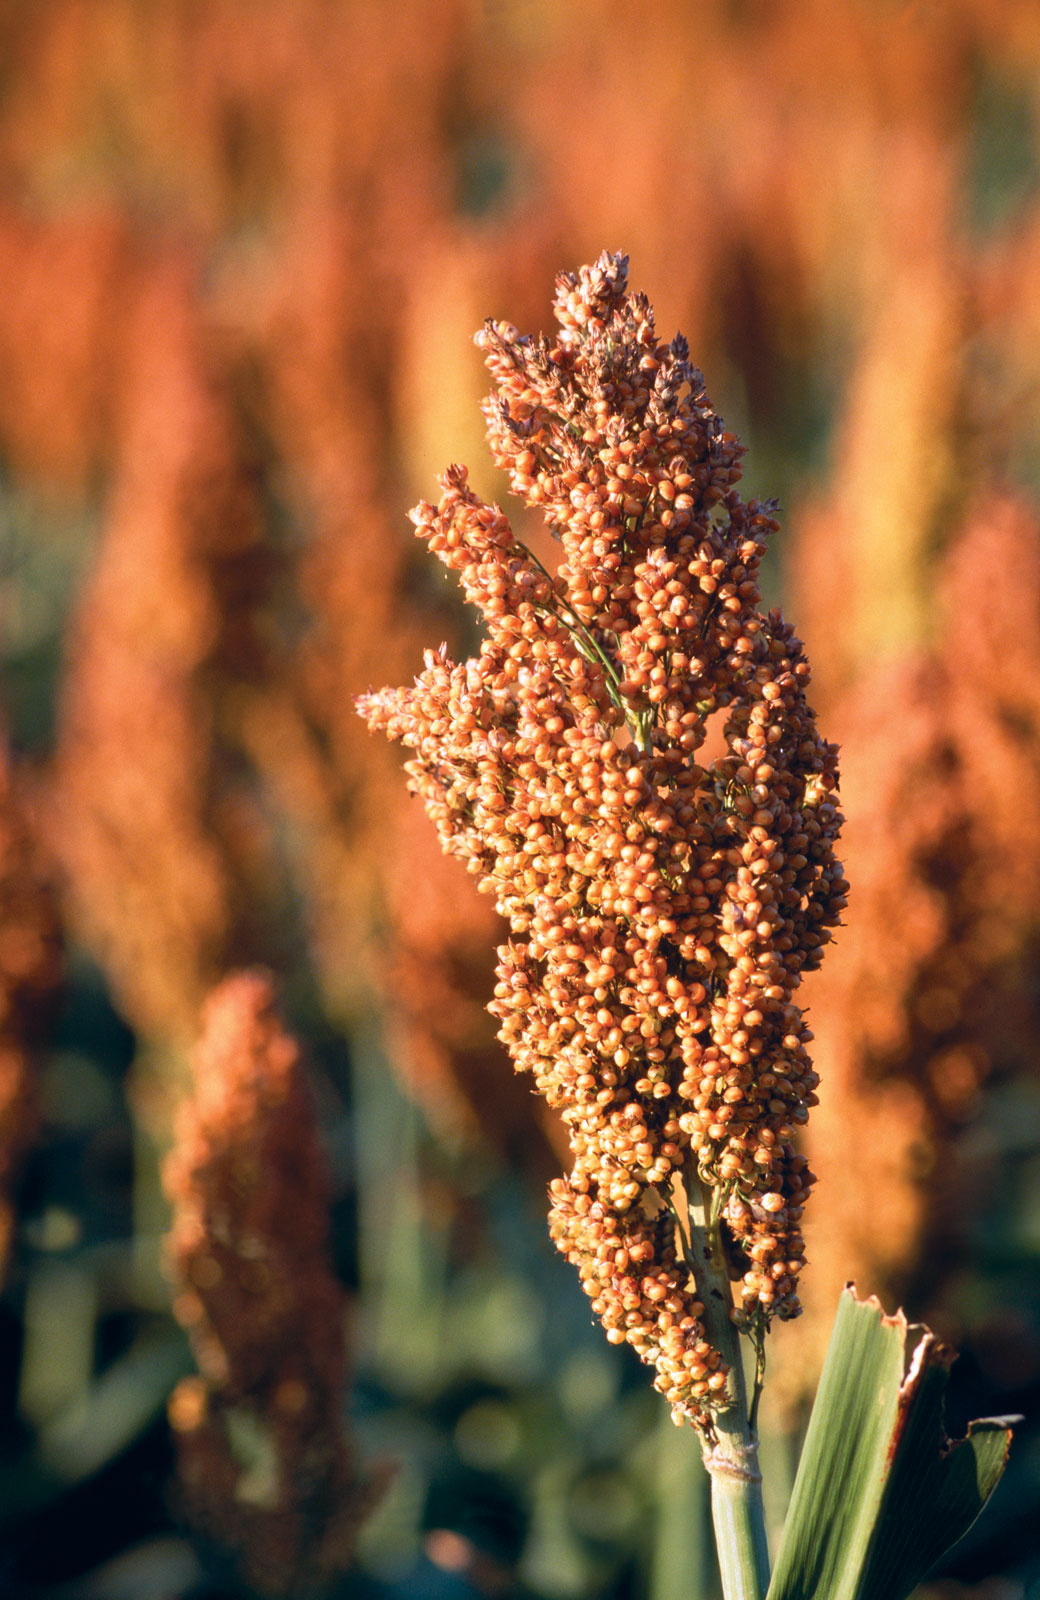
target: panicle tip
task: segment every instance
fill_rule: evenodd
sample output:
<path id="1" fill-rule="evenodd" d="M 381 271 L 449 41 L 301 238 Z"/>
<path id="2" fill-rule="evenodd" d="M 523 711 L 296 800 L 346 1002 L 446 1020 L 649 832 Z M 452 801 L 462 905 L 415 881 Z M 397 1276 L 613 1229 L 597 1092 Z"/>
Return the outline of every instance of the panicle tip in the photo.
<path id="1" fill-rule="evenodd" d="M 556 281 L 555 311 L 564 333 L 570 333 L 607 320 L 626 295 L 628 283 L 628 256 L 624 253 L 603 251 L 594 263 L 581 267 L 577 274 L 566 272 L 559 274 Z"/>

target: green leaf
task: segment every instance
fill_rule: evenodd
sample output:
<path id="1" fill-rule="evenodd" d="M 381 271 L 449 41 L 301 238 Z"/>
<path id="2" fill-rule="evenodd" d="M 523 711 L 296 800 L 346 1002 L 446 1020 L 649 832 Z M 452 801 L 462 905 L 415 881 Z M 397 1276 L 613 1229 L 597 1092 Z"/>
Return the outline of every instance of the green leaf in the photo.
<path id="1" fill-rule="evenodd" d="M 943 1431 L 943 1398 L 952 1356 L 925 1327 L 909 1327 L 902 1312 L 887 1317 L 876 1299 L 858 1301 L 850 1285 L 842 1296 L 809 1426 L 767 1600 L 903 1600 L 940 1556 L 969 1529 L 1004 1471 L 1011 1435 L 1008 1418 L 973 1422 L 965 1439 L 951 1442 Z"/>

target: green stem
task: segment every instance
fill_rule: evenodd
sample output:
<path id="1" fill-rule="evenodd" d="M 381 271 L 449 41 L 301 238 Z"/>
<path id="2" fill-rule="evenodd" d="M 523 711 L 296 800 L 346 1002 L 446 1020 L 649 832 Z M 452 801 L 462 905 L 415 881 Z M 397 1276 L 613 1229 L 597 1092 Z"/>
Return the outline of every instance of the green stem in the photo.
<path id="1" fill-rule="evenodd" d="M 711 1479 L 712 1516 L 725 1600 L 762 1600 L 769 1582 L 769 1565 L 756 1437 L 750 1422 L 739 1334 L 731 1319 L 732 1296 L 710 1192 L 702 1183 L 691 1160 L 683 1179 L 688 1209 L 688 1226 L 679 1219 L 685 1252 L 704 1308 L 705 1336 L 729 1368 L 725 1403 L 714 1416 L 712 1433 L 704 1435 L 702 1446 L 704 1463 Z"/>
<path id="2" fill-rule="evenodd" d="M 571 634 L 581 654 L 590 662 L 598 662 L 605 674 L 612 703 L 620 710 L 639 750 L 645 754 L 652 754 L 652 713 L 637 713 L 633 722 L 631 711 L 619 692 L 620 679 L 614 665 L 591 631 L 565 601 L 560 600 L 561 610 L 554 610 L 550 604 L 542 608 L 549 611 L 561 621 Z M 533 551 L 517 540 L 517 547 L 547 579 L 551 593 L 557 598 L 552 575 Z"/>

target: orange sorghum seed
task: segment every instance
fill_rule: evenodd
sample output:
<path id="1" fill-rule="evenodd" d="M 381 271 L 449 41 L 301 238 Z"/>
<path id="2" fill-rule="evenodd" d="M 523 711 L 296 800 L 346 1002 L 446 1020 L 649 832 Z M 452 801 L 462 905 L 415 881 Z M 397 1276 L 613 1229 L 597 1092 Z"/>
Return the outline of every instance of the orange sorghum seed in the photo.
<path id="1" fill-rule="evenodd" d="M 492 454 L 521 500 L 540 507 L 564 554 L 554 578 L 516 537 L 502 511 L 473 494 L 464 467 L 449 467 L 438 506 L 422 503 L 413 514 L 418 533 L 460 577 L 466 597 L 483 615 L 488 635 L 476 658 L 459 664 L 431 650 L 413 687 L 367 694 L 359 708 L 371 725 L 412 748 L 408 779 L 436 824 L 445 850 L 469 863 L 510 924 L 491 1008 L 517 1069 L 528 1073 L 568 1126 L 575 1165 L 552 1185 L 551 1236 L 577 1269 L 613 1343 L 626 1338 L 651 1365 L 677 1417 L 698 1421 L 724 1401 L 726 1367 L 705 1342 L 694 1281 L 677 1251 L 669 1180 L 692 1160 L 703 1184 L 725 1187 L 722 1215 L 743 1264 L 742 1311 L 793 1316 L 803 1245 L 797 1218 L 812 1178 L 790 1139 L 813 1097 L 806 1028 L 793 999 L 803 973 L 817 966 L 844 903 L 845 882 L 833 848 L 842 819 L 835 806 L 836 750 L 820 738 L 804 694 L 809 676 L 800 644 L 777 612 L 759 612 L 758 567 L 775 524 L 772 505 L 743 502 L 736 489 L 742 445 L 721 427 L 682 337 L 659 345 L 647 298 L 627 292 L 627 258 L 604 253 L 595 264 L 558 278 L 556 339 L 521 337 L 511 325 L 489 322 L 478 338 L 498 390 L 484 405 Z M 724 724 L 725 752 L 703 767 L 695 760 L 716 711 Z"/>

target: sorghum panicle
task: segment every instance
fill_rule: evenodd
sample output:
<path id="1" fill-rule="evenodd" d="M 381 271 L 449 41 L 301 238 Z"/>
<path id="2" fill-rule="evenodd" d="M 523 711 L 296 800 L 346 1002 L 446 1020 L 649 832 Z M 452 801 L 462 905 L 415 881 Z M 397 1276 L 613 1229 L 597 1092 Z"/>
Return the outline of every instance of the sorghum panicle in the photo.
<path id="1" fill-rule="evenodd" d="M 163 1179 L 174 1213 L 166 1252 L 175 1287 L 174 1312 L 188 1334 L 201 1371 L 177 1385 L 169 1411 L 178 1446 L 182 1510 L 189 1521 L 233 1553 L 253 1586 L 270 1595 L 315 1594 L 349 1562 L 354 1532 L 368 1501 L 343 1431 L 345 1297 L 333 1273 L 328 1250 L 328 1185 L 313 1108 L 297 1046 L 276 1013 L 273 981 L 260 971 L 235 972 L 214 990 L 204 1006 L 202 1033 L 193 1057 L 193 1092 L 181 1108 Z M 251 1483 L 250 1459 L 263 1464 Z M 244 1457 L 240 1439 L 253 1441 Z"/>
<path id="2" fill-rule="evenodd" d="M 828 1198 L 813 1214 L 807 1242 L 814 1269 L 798 1346 L 775 1363 L 771 1388 L 801 1403 L 826 1346 L 836 1291 L 849 1278 L 878 1284 L 892 1298 L 938 1298 L 962 1261 L 984 1190 L 974 1143 L 963 1135 L 978 1117 L 986 1081 L 1025 1082 L 1035 1075 L 1034 1043 L 1040 1022 L 1035 953 L 1040 949 L 1040 768 L 1036 760 L 1040 704 L 1040 516 L 1025 498 L 988 484 L 925 571 L 933 634 L 927 644 L 859 667 L 858 681 L 828 703 L 827 722 L 840 730 L 844 746 L 845 854 L 856 885 L 856 915 L 813 987 L 814 1048 L 825 1081 L 805 1146 Z M 855 1127 L 857 1161 L 847 1161 L 846 1130 Z"/>
<path id="3" fill-rule="evenodd" d="M 113 486 L 92 570 L 77 604 L 68 634 L 51 821 L 55 847 L 67 875 L 72 924 L 101 961 L 123 1013 L 140 1035 L 188 1049 L 203 998 L 223 972 L 271 950 L 270 920 L 257 911 L 271 874 L 270 835 L 237 738 L 239 708 L 250 686 L 269 674 L 266 622 L 278 563 L 265 536 L 252 468 L 224 375 L 211 356 L 212 339 L 193 292 L 195 260 L 188 251 L 161 256 L 136 285 L 125 315 L 125 413 Z"/>
<path id="4" fill-rule="evenodd" d="M 727 1369 L 705 1339 L 696 1287 L 677 1247 L 670 1190 L 689 1161 L 714 1193 L 739 1266 L 742 1319 L 795 1315 L 803 1246 L 799 1220 L 812 1177 L 792 1141 L 815 1099 L 805 1026 L 794 997 L 803 972 L 816 966 L 845 899 L 841 868 L 834 858 L 836 754 L 819 736 L 805 694 L 810 673 L 799 644 L 777 612 L 759 612 L 758 568 L 774 523 L 771 506 L 743 502 L 736 489 L 741 445 L 721 427 L 682 337 L 659 344 L 647 298 L 627 292 L 627 258 L 604 253 L 594 265 L 557 279 L 555 343 L 489 321 L 479 339 L 498 390 L 484 405 L 492 453 L 522 501 L 541 509 L 564 554 L 554 576 L 518 541 L 504 512 L 473 494 L 462 466 L 448 469 L 439 506 L 420 504 L 412 519 L 485 618 L 487 637 L 475 659 L 458 664 L 431 650 L 414 687 L 368 694 L 360 705 L 369 722 L 416 752 L 406 768 L 449 852 L 462 857 L 509 922 L 492 1008 L 517 1069 L 529 1073 L 568 1126 L 575 1165 L 552 1189 L 551 1233 L 575 1265 L 612 1342 L 628 1341 L 657 1371 L 656 1382 L 679 1418 L 702 1419 L 724 1389 Z M 724 731 L 725 754 L 698 760 L 714 713 Z"/>

